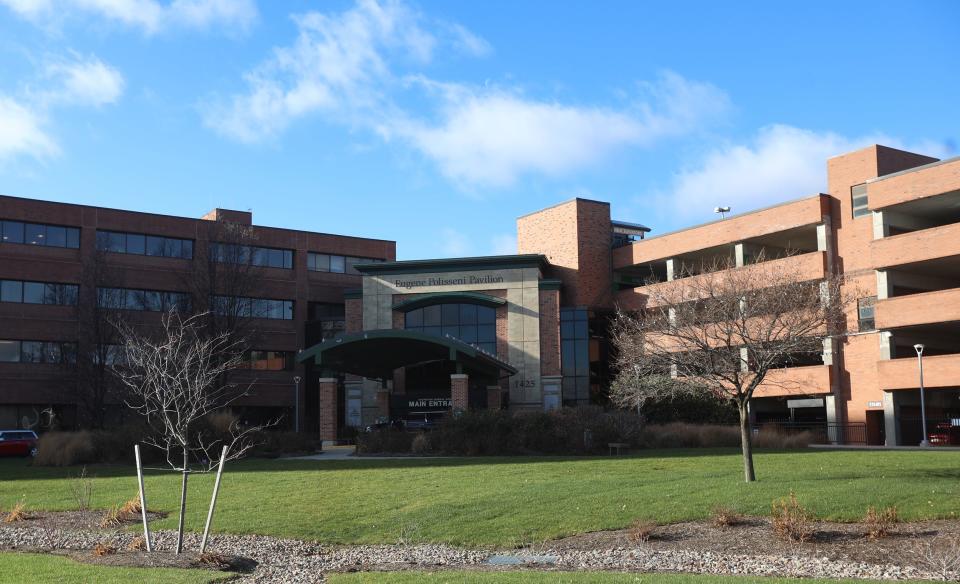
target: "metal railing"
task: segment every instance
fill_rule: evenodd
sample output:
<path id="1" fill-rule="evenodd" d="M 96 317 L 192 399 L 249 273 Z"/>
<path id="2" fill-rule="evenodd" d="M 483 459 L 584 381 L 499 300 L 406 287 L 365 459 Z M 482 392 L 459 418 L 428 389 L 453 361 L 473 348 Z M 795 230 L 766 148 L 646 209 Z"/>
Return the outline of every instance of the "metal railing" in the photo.
<path id="1" fill-rule="evenodd" d="M 774 422 L 753 425 L 754 436 L 766 432 L 774 432 L 782 434 L 797 434 L 806 432 L 812 434 L 812 443 L 819 444 L 867 444 L 867 432 L 865 423 L 830 424 L 826 423 Z"/>

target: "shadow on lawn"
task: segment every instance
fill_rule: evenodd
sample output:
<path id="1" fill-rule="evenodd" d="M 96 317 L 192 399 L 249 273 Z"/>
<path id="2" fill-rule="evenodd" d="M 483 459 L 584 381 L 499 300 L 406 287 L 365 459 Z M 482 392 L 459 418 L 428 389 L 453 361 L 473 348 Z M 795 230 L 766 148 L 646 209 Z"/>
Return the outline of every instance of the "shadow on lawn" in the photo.
<path id="1" fill-rule="evenodd" d="M 474 466 L 567 463 L 588 463 L 607 462 L 618 465 L 638 461 L 714 458 L 718 461 L 715 469 L 740 466 L 740 451 L 736 448 L 702 448 L 692 449 L 678 448 L 641 451 L 621 456 L 499 456 L 379 458 L 374 456 L 337 460 L 284 460 L 260 458 L 242 460 L 228 465 L 228 472 L 285 472 L 394 469 L 449 468 Z M 75 477 L 82 465 L 67 467 L 34 467 L 25 459 L 0 459 L 0 475 L 9 480 L 55 480 Z M 759 479 L 763 480 L 778 481 L 776 474 L 764 472 L 765 463 L 776 459 L 817 456 L 833 459 L 840 457 L 861 457 L 863 453 L 852 451 L 826 451 L 811 449 L 791 450 L 757 450 Z M 960 466 L 953 468 L 934 468 L 886 469 L 888 477 L 906 472 L 912 477 L 923 476 L 934 478 L 960 479 Z M 117 464 L 86 464 L 88 472 L 99 477 L 128 477 L 134 472 L 133 465 Z M 834 480 L 867 478 L 874 471 L 865 467 L 860 473 L 851 473 L 840 476 L 832 473 L 820 477 L 807 475 L 804 480 Z M 165 474 L 173 471 L 147 470 L 147 476 Z"/>

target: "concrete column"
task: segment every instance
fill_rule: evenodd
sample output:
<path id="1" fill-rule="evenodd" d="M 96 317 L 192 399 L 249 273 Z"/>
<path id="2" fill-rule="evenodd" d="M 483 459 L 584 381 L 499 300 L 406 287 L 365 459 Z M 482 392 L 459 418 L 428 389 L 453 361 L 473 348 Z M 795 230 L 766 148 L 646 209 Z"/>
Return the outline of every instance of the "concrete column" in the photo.
<path id="1" fill-rule="evenodd" d="M 835 395 L 825 395 L 824 402 L 826 412 L 828 428 L 828 438 L 832 444 L 842 444 L 845 440 L 839 425 L 841 423 L 838 415 L 837 404 L 837 400 Z"/>
<path id="2" fill-rule="evenodd" d="M 887 215 L 884 211 L 872 211 L 873 231 L 873 238 L 876 240 L 889 236 L 889 226 L 886 221 Z"/>
<path id="3" fill-rule="evenodd" d="M 896 392 L 890 391 L 885 391 L 883 396 L 885 437 L 887 446 L 898 446 L 902 445 L 899 423 L 900 413 L 900 406 L 898 397 Z"/>
<path id="4" fill-rule="evenodd" d="M 502 396 L 503 392 L 501 387 L 498 385 L 489 385 L 487 388 L 487 409 L 492 410 L 497 410 L 502 409 Z"/>
<path id="5" fill-rule="evenodd" d="M 734 248 L 735 262 L 735 267 L 742 267 L 753 263 L 752 260 L 762 247 L 753 244 L 740 242 L 735 244 Z"/>
<path id="6" fill-rule="evenodd" d="M 337 421 L 338 417 L 337 390 L 337 378 L 319 378 L 319 407 L 320 439 L 325 442 L 338 440 L 338 428 Z"/>
<path id="7" fill-rule="evenodd" d="M 675 278 L 675 260 L 671 258 L 666 260 L 666 265 L 667 281 L 673 281 Z"/>
<path id="8" fill-rule="evenodd" d="M 746 348 L 740 348 L 741 370 L 743 372 L 749 372 L 749 350 Z"/>
<path id="9" fill-rule="evenodd" d="M 469 376 L 466 374 L 451 374 L 451 405 L 453 412 L 464 411 L 468 409 L 469 401 Z"/>
<path id="10" fill-rule="evenodd" d="M 892 332 L 888 331 L 882 331 L 877 335 L 879 340 L 880 359 L 885 360 L 893 359 L 894 345 L 892 338 Z"/>
<path id="11" fill-rule="evenodd" d="M 892 297 L 892 283 L 891 274 L 886 270 L 876 270 L 877 284 L 877 299 L 880 300 Z"/>

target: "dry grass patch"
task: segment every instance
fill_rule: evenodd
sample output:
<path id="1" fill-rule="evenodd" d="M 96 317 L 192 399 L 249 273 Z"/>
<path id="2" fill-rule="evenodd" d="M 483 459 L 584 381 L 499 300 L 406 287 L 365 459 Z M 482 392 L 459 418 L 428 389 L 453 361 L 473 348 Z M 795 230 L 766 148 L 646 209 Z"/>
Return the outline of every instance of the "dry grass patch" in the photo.
<path id="1" fill-rule="evenodd" d="M 715 506 L 711 512 L 711 519 L 713 526 L 719 529 L 723 529 L 734 526 L 742 522 L 742 517 L 737 512 L 730 508 L 725 506 Z"/>
<path id="2" fill-rule="evenodd" d="M 109 543 L 105 543 L 101 542 L 96 545 L 93 550 L 93 555 L 100 557 L 108 555 L 112 555 L 117 552 L 117 548 L 113 545 Z"/>
<path id="3" fill-rule="evenodd" d="M 142 510 L 139 494 L 134 497 L 126 501 L 120 508 L 121 513 L 126 516 L 131 516 L 140 514 Z"/>
<path id="4" fill-rule="evenodd" d="M 636 519 L 627 530 L 627 537 L 629 541 L 635 544 L 647 543 L 653 535 L 658 523 L 648 520 Z"/>
<path id="5" fill-rule="evenodd" d="M 24 503 L 22 500 L 17 502 L 4 518 L 4 523 L 13 523 L 23 521 L 27 519 L 27 516 Z"/>
<path id="6" fill-rule="evenodd" d="M 773 501 L 771 508 L 772 523 L 775 534 L 782 540 L 800 543 L 808 541 L 813 536 L 813 516 L 799 504 L 794 493 L 792 491 L 788 497 Z"/>
<path id="7" fill-rule="evenodd" d="M 118 527 L 122 525 L 126 518 L 126 514 L 121 510 L 120 506 L 116 505 L 105 511 L 101 518 L 99 525 L 102 528 Z"/>
<path id="8" fill-rule="evenodd" d="M 128 551 L 146 551 L 146 542 L 143 536 L 135 536 L 128 545 L 127 548 Z"/>
<path id="9" fill-rule="evenodd" d="M 899 522 L 898 512 L 896 506 L 888 507 L 878 510 L 873 506 L 869 506 L 864 519 L 864 523 L 867 529 L 867 538 L 874 540 L 886 537 L 893 532 L 893 526 Z"/>
<path id="10" fill-rule="evenodd" d="M 214 552 L 206 552 L 198 555 L 198 562 L 201 564 L 213 567 L 219 569 L 223 569 L 230 568 L 232 565 L 227 556 Z"/>

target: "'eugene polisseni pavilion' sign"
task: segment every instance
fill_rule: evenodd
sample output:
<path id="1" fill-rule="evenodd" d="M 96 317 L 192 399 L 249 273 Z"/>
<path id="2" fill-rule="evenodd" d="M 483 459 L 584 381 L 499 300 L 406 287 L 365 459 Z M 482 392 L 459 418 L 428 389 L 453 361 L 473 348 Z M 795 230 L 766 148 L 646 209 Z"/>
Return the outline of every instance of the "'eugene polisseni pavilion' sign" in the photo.
<path id="1" fill-rule="evenodd" d="M 484 284 L 499 284 L 504 282 L 504 277 L 497 275 L 472 275 L 452 278 L 432 277 L 423 279 L 407 280 L 396 279 L 393 283 L 395 287 L 407 290 L 420 287 L 451 286 L 462 286 Z"/>

